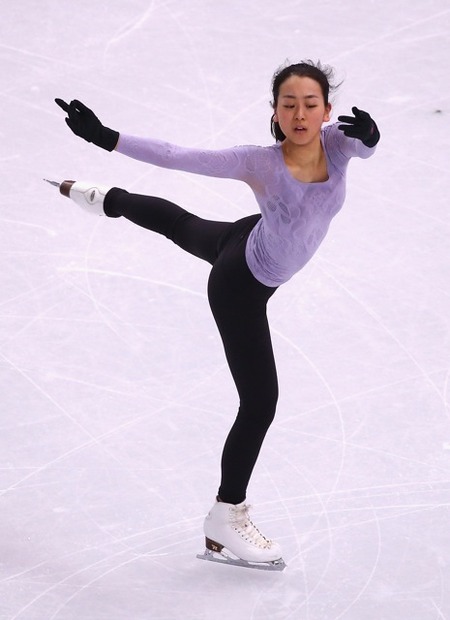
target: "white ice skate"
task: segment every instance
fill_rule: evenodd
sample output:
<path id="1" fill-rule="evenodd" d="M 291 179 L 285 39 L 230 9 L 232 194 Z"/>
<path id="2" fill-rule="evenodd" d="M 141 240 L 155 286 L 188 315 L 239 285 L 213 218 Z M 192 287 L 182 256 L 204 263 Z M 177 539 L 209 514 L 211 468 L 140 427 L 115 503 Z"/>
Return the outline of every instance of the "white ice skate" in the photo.
<path id="1" fill-rule="evenodd" d="M 197 555 L 197 558 L 237 566 L 262 570 L 281 571 L 287 566 L 281 556 L 281 549 L 278 544 L 265 538 L 251 521 L 248 511 L 250 507 L 244 503 L 236 505 L 220 502 L 216 502 L 206 518 L 204 524 L 204 530 L 206 541 L 205 553 Z"/>
<path id="2" fill-rule="evenodd" d="M 112 188 L 87 182 L 66 180 L 61 183 L 46 180 L 51 184 L 59 188 L 61 194 L 71 199 L 77 204 L 89 213 L 96 215 L 105 215 L 103 208 L 104 200 L 106 193 Z"/>

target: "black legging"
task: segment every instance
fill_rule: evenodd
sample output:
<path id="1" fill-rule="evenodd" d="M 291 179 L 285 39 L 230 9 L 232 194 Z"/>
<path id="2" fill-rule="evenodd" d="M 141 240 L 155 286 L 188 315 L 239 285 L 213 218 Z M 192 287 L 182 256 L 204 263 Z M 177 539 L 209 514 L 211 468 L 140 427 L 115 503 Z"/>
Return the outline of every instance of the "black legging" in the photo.
<path id="1" fill-rule="evenodd" d="M 222 476 L 219 494 L 221 500 L 228 503 L 237 504 L 245 500 L 247 487 L 265 435 L 274 417 L 278 395 L 278 382 L 266 310 L 267 302 L 276 289 L 264 285 L 255 279 L 248 268 L 245 257 L 245 248 L 248 235 L 261 216 L 253 215 L 232 223 L 204 220 L 161 198 L 130 194 L 122 189 L 114 188 L 107 193 L 104 206 L 105 213 L 112 217 L 122 216 L 135 223 L 165 236 L 186 251 L 212 264 L 208 285 L 208 299 L 223 342 L 226 356 L 240 399 L 238 415 L 226 440 L 221 461 Z"/>

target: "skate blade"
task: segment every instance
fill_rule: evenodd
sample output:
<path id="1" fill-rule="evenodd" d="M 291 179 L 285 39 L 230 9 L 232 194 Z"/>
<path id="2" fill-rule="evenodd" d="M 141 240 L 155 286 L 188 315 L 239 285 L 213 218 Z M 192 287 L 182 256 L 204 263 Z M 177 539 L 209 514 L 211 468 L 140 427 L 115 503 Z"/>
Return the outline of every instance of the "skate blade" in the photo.
<path id="1" fill-rule="evenodd" d="M 235 559 L 221 552 L 215 552 L 206 548 L 204 553 L 196 556 L 199 559 L 214 562 L 221 564 L 266 571 L 283 571 L 286 567 L 285 561 L 281 558 L 277 560 L 269 562 L 250 562 L 240 559 Z"/>
<path id="2" fill-rule="evenodd" d="M 58 182 L 46 179 L 42 179 L 53 186 L 60 188 L 58 187 L 60 187 L 60 183 Z"/>

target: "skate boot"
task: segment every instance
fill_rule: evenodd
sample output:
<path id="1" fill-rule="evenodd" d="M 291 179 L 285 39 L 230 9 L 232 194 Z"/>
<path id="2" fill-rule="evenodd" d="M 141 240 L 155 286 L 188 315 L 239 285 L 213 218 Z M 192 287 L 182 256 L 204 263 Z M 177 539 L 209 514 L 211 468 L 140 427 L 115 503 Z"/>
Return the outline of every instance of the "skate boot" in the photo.
<path id="1" fill-rule="evenodd" d="M 85 182 L 63 181 L 60 186 L 60 193 L 65 196 L 70 198 L 85 210 L 96 215 L 105 215 L 103 208 L 103 204 L 106 193 L 112 188 Z"/>
<path id="2" fill-rule="evenodd" d="M 281 549 L 279 545 L 263 536 L 250 519 L 248 511 L 250 507 L 245 502 L 236 505 L 220 502 L 216 502 L 206 518 L 204 524 L 204 531 L 206 539 L 206 549 L 203 555 L 197 555 L 198 558 L 237 566 L 267 570 L 283 570 L 286 566 L 281 556 Z"/>
<path id="3" fill-rule="evenodd" d="M 95 215 L 105 215 L 103 208 L 103 204 L 106 193 L 112 188 L 87 182 L 66 180 L 61 183 L 50 181 L 47 182 L 58 187 L 61 194 L 71 199 L 86 211 Z"/>

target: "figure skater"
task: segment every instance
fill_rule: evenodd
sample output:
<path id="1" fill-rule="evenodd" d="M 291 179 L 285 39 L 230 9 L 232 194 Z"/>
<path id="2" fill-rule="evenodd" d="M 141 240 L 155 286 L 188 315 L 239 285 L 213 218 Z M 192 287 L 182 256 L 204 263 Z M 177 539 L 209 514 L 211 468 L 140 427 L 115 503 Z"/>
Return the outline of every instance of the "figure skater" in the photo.
<path id="1" fill-rule="evenodd" d="M 264 439 L 274 417 L 278 396 L 277 374 L 266 311 L 267 303 L 279 286 L 285 283 L 309 261 L 326 235 L 330 223 L 344 203 L 347 166 L 351 157 L 369 158 L 381 135 L 369 113 L 353 107 L 353 116 L 339 116 L 340 123 L 322 125 L 330 120 L 331 110 L 329 95 L 334 88 L 332 69 L 319 63 L 304 61 L 280 68 L 273 77 L 271 131 L 276 143 L 269 146 L 240 146 L 216 151 L 180 147 L 158 140 L 127 135 L 104 127 L 93 112 L 77 99 L 67 103 L 60 99 L 54 100 L 66 113 L 66 123 L 75 134 L 98 146 L 156 166 L 216 177 L 242 180 L 248 184 L 255 196 L 261 212 L 234 222 L 206 221 L 163 198 L 132 194 L 122 189 L 66 180 L 60 184 L 60 192 L 90 212 L 115 218 L 124 217 L 138 225 L 165 236 L 186 251 L 210 263 L 212 267 L 208 282 L 208 300 L 223 343 L 227 361 L 239 395 L 239 410 L 224 445 L 221 462 L 221 481 L 215 503 L 204 522 L 206 545 L 205 558 L 280 571 L 284 566 L 280 545 L 266 538 L 251 521 L 246 501 L 248 484 Z"/>

